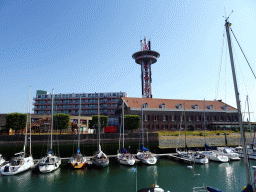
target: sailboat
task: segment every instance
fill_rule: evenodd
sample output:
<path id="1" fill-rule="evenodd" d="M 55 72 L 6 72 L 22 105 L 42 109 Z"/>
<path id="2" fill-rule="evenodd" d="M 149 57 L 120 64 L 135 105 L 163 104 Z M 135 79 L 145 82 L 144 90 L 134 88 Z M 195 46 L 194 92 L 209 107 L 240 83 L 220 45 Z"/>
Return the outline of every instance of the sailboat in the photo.
<path id="1" fill-rule="evenodd" d="M 33 158 L 31 152 L 31 117 L 30 120 L 30 153 L 28 157 L 26 155 L 27 136 L 28 122 L 28 113 L 30 113 L 30 87 L 29 89 L 28 106 L 28 110 L 27 115 L 26 122 L 25 141 L 23 150 L 20 152 L 15 154 L 15 155 L 8 164 L 4 165 L 2 169 L 1 170 L 1 174 L 4 175 L 15 175 L 22 172 L 26 171 L 34 166 L 34 163 Z"/>
<path id="2" fill-rule="evenodd" d="M 182 158 L 186 160 L 185 162 L 192 162 L 200 164 L 207 164 L 209 161 L 207 157 L 205 155 L 198 152 L 182 151 L 178 150 L 178 148 L 176 148 L 176 150 L 177 156 Z M 186 118 L 184 118 L 185 134 L 185 148 L 189 150 L 190 148 L 187 146 L 186 141 Z M 185 103 L 184 105 L 184 117 L 185 115 Z M 182 111 L 181 121 L 182 121 L 183 117 L 183 113 Z M 181 130 L 181 123 L 180 124 L 180 128 Z M 179 137 L 180 135 L 180 130 L 179 131 Z M 178 141 L 179 143 L 179 140 Z"/>
<path id="3" fill-rule="evenodd" d="M 232 71 L 233 81 L 234 84 L 235 94 L 237 106 L 238 115 L 239 125 L 241 135 L 243 152 L 245 168 L 246 172 L 247 187 L 241 192 L 252 192 L 254 191 L 251 183 L 250 170 L 249 163 L 246 146 L 245 139 L 245 134 L 242 120 L 242 116 L 240 102 L 238 89 L 237 84 L 235 69 L 234 64 L 232 48 L 231 43 L 230 33 L 230 29 L 231 23 L 230 24 L 228 20 L 229 18 L 228 16 L 225 21 L 225 25 L 227 37 L 228 44 L 229 50 L 230 59 Z M 216 192 L 220 191 L 209 187 L 207 187 L 207 190 L 212 192 Z"/>
<path id="4" fill-rule="evenodd" d="M 51 129 L 51 143 L 49 152 L 48 152 L 46 157 L 44 157 L 40 160 L 39 167 L 39 171 L 43 173 L 48 173 L 53 171 L 59 168 L 59 167 L 61 163 L 61 158 L 57 156 L 55 156 L 52 149 L 52 145 L 53 141 L 52 140 L 53 122 L 53 117 L 54 109 L 53 111 L 54 94 L 54 89 L 52 89 L 52 112 Z"/>
<path id="5" fill-rule="evenodd" d="M 135 157 L 131 154 L 127 152 L 127 151 L 124 147 L 124 101 L 122 104 L 122 119 L 123 135 L 123 145 L 122 152 L 118 151 L 117 155 L 117 159 L 120 164 L 126 165 L 130 165 L 130 166 L 134 165 L 135 161 Z M 120 130 L 120 137 L 121 135 L 121 128 Z M 119 148 L 120 150 L 120 147 Z"/>
<path id="6" fill-rule="evenodd" d="M 137 157 L 141 162 L 145 164 L 152 165 L 157 163 L 157 160 L 156 155 L 150 152 L 149 149 L 148 149 L 144 147 L 144 143 L 143 126 L 143 97 L 142 95 L 142 100 L 141 117 L 141 123 L 142 139 L 142 150 L 140 150 L 140 146 L 139 145 L 139 149 L 137 153 Z"/>
<path id="7" fill-rule="evenodd" d="M 69 161 L 69 163 L 73 169 L 74 168 L 77 169 L 85 167 L 87 163 L 85 156 L 84 158 L 80 151 L 80 121 L 81 105 L 81 95 L 80 97 L 80 102 L 79 111 L 78 128 L 78 144 L 77 153 L 72 156 Z"/>
<path id="8" fill-rule="evenodd" d="M 101 128 L 100 123 L 100 118 L 99 103 L 99 98 L 98 100 L 98 130 L 99 142 L 99 146 L 98 151 L 96 151 L 92 159 L 92 163 L 97 166 L 100 167 L 105 167 L 109 165 L 109 160 L 106 154 L 102 152 L 100 142 L 100 131 L 101 133 L 100 128 Z"/>
<path id="9" fill-rule="evenodd" d="M 222 152 L 218 151 L 217 152 L 217 147 L 211 147 L 206 144 L 206 131 L 205 127 L 206 129 L 205 122 L 205 99 L 204 102 L 204 130 L 205 144 L 205 151 L 201 151 L 198 153 L 205 155 L 209 160 L 219 162 L 225 163 L 223 162 L 228 162 L 229 160 L 228 156 L 225 155 L 224 156 Z M 206 149 L 210 149 L 210 151 L 207 151 Z"/>

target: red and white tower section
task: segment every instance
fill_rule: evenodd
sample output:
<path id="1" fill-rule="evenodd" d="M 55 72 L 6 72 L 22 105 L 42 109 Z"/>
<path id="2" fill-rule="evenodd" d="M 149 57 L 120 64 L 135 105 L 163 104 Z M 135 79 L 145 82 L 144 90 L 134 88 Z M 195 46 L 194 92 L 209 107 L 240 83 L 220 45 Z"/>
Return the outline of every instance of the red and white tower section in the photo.
<path id="1" fill-rule="evenodd" d="M 132 56 L 136 63 L 141 65 L 141 71 L 142 91 L 142 97 L 147 98 L 152 98 L 152 79 L 151 75 L 152 75 L 151 69 L 151 65 L 157 62 L 157 60 L 160 56 L 160 54 L 158 52 L 154 51 L 151 50 L 151 44 L 150 39 L 148 42 L 146 38 L 143 38 L 145 39 L 140 41 L 141 47 L 141 51 L 134 53 Z"/>

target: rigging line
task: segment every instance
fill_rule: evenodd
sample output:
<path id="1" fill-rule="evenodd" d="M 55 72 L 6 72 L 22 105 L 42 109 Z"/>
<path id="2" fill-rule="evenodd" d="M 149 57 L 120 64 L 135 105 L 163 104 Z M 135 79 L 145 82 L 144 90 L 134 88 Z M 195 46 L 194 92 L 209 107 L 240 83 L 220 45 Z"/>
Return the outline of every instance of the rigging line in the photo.
<path id="1" fill-rule="evenodd" d="M 238 43 L 240 50 L 241 50 L 246 61 L 249 66 L 249 67 L 251 70 L 256 80 L 256 78 L 255 73 L 253 71 L 249 63 L 249 62 L 246 57 L 237 39 L 231 27 L 230 28 L 232 33 L 235 38 L 236 42 Z"/>
<path id="2" fill-rule="evenodd" d="M 218 96 L 219 92 L 218 94 L 219 88 L 220 77 L 221 71 L 222 60 L 223 54 L 223 50 L 225 38 L 225 26 L 224 29 L 223 34 L 222 45 L 220 55 L 219 65 L 218 74 L 216 89 L 215 96 L 215 101 L 217 100 Z M 214 106 L 216 109 L 216 102 L 214 102 L 215 106 Z"/>
<path id="3" fill-rule="evenodd" d="M 237 61 L 240 72 L 242 77 L 242 81 L 244 85 L 246 93 L 246 95 L 249 95 L 248 92 L 245 82 L 245 80 L 241 69 L 238 59 L 238 55 L 237 57 L 236 51 L 232 43 L 233 50 L 235 57 L 236 61 Z M 236 63 L 235 66 L 236 68 Z"/>

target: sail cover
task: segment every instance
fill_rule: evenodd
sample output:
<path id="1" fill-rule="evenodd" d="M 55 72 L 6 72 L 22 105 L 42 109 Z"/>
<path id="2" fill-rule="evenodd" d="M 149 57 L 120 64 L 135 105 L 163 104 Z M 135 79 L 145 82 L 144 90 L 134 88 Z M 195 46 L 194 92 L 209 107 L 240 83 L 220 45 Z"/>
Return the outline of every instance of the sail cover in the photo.
<path id="1" fill-rule="evenodd" d="M 191 148 L 186 145 L 186 149 L 189 150 L 198 151 L 198 149 L 192 148 Z"/>
<path id="2" fill-rule="evenodd" d="M 142 149 L 142 151 L 149 151 L 149 149 L 148 149 L 143 146 Z"/>
<path id="3" fill-rule="evenodd" d="M 122 148 L 122 153 L 127 153 L 126 149 L 124 148 Z"/>
<path id="4" fill-rule="evenodd" d="M 222 192 L 222 191 L 209 187 L 207 187 L 208 192 Z"/>
<path id="5" fill-rule="evenodd" d="M 52 154 L 52 148 L 47 154 L 50 155 L 48 154 Z"/>
<path id="6" fill-rule="evenodd" d="M 212 147 L 208 146 L 205 142 L 205 148 L 209 150 L 217 150 L 217 147 Z"/>
<path id="7" fill-rule="evenodd" d="M 80 153 L 80 148 L 78 148 L 77 151 L 77 153 Z"/>

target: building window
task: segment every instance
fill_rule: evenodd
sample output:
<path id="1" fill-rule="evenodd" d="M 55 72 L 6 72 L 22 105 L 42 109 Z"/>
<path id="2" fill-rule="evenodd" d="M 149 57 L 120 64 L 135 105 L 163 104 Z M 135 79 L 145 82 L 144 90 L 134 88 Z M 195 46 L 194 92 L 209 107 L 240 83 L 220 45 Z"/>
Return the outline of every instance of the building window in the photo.
<path id="1" fill-rule="evenodd" d="M 103 93 L 102 94 L 101 92 L 100 97 L 103 97 Z"/>
<path id="2" fill-rule="evenodd" d="M 146 115 L 144 115 L 144 121 L 148 121 L 148 116 Z"/>
<path id="3" fill-rule="evenodd" d="M 194 105 L 192 105 L 193 110 L 194 109 L 198 109 L 198 105 L 196 104 Z"/>
<path id="4" fill-rule="evenodd" d="M 172 117 L 172 121 L 175 121 L 174 115 L 170 116 Z"/>
<path id="5" fill-rule="evenodd" d="M 189 116 L 188 119 L 188 121 L 191 121 L 191 116 Z"/>
<path id="6" fill-rule="evenodd" d="M 38 95 L 38 98 L 41 98 L 41 95 Z"/>
<path id="7" fill-rule="evenodd" d="M 180 104 L 179 104 L 175 106 L 177 109 L 182 109 L 182 105 Z"/>
<path id="8" fill-rule="evenodd" d="M 212 117 L 212 121 L 215 121 L 215 117 L 213 115 Z"/>
<path id="9" fill-rule="evenodd" d="M 166 121 L 166 117 L 167 116 L 163 115 L 163 121 Z"/>
<path id="10" fill-rule="evenodd" d="M 98 94 L 95 94 L 95 97 L 98 97 Z"/>
<path id="11" fill-rule="evenodd" d="M 144 108 L 148 108 L 148 103 L 144 103 L 142 107 Z"/>
<path id="12" fill-rule="evenodd" d="M 157 121 L 157 115 L 154 115 L 154 121 Z"/>
<path id="13" fill-rule="evenodd" d="M 88 94 L 88 97 L 91 98 L 91 94 Z"/>
<path id="14" fill-rule="evenodd" d="M 212 110 L 213 110 L 213 105 L 209 105 L 208 104 L 207 109 Z"/>
<path id="15" fill-rule="evenodd" d="M 116 93 L 113 93 L 113 96 L 116 97 Z"/>

